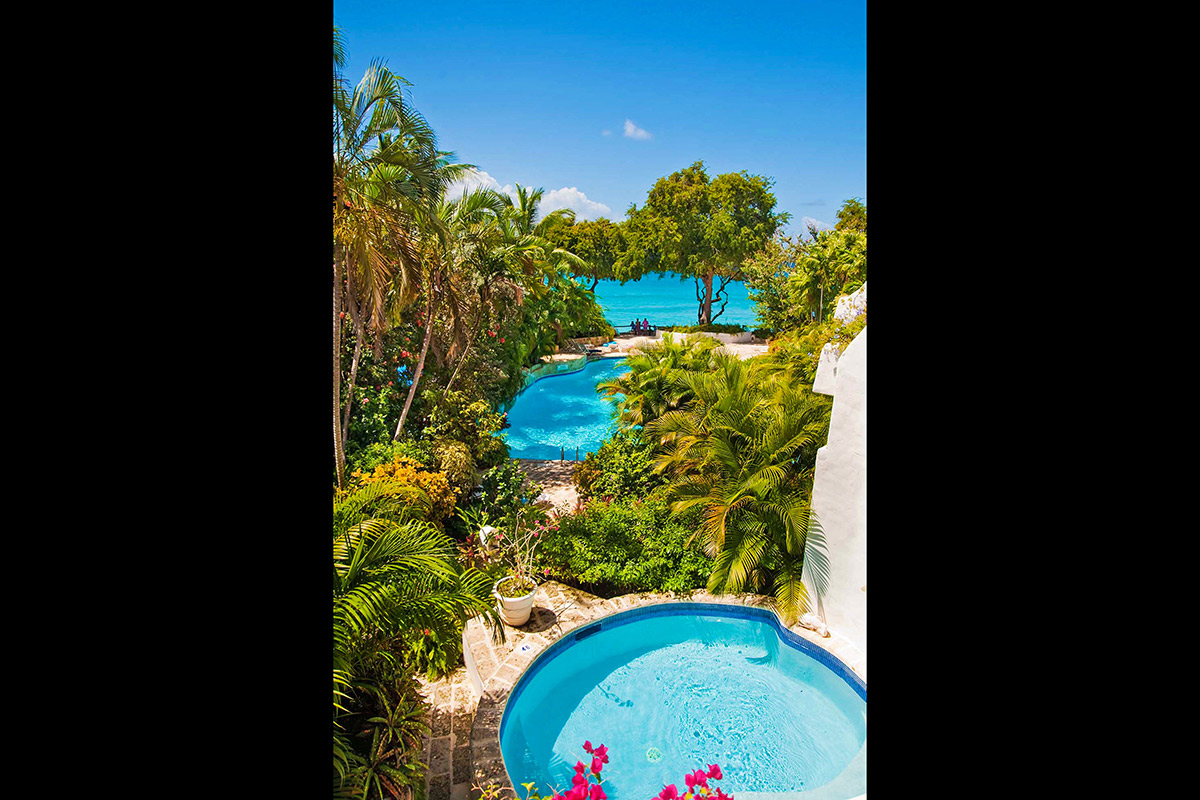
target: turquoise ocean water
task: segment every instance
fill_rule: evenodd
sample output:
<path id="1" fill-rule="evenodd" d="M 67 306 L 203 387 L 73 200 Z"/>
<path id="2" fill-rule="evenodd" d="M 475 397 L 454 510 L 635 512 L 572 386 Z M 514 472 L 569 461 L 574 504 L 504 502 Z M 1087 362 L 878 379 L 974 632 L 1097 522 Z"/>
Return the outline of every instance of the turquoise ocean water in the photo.
<path id="1" fill-rule="evenodd" d="M 672 272 L 661 276 L 650 274 L 637 281 L 631 281 L 624 284 L 614 280 L 600 280 L 595 291 L 597 301 L 604 310 L 607 320 L 620 332 L 628 332 L 630 322 L 636 317 L 639 321 L 647 318 L 652 325 L 697 325 L 698 303 L 696 299 L 695 281 L 690 277 L 683 281 Z M 729 301 L 723 314 L 713 322 L 719 324 L 742 324 L 751 329 L 758 327 L 753 304 L 744 282 L 731 282 L 727 288 Z M 714 304 L 713 313 L 720 309 L 720 304 Z"/>

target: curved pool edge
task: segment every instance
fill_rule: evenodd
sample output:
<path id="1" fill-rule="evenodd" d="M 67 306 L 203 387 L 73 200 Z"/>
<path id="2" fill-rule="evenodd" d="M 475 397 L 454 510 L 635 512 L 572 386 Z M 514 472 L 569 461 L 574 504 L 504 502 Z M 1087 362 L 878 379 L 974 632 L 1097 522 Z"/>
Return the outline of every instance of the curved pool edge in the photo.
<path id="1" fill-rule="evenodd" d="M 624 595 L 606 600 L 554 581 L 539 585 L 530 622 L 521 628 L 505 627 L 506 642 L 496 643 L 480 617 L 470 620 L 463 632 L 464 657 L 471 683 L 479 696 L 470 738 L 473 783 L 479 787 L 493 781 L 503 789 L 514 789 L 501 754 L 499 734 L 504 710 L 513 691 L 539 656 L 572 633 L 616 615 L 642 607 L 678 603 L 751 607 L 772 613 L 777 629 L 804 640 L 808 646 L 819 648 L 862 682 L 862 694 L 865 700 L 866 670 L 865 655 L 846 639 L 834 634 L 828 639 L 798 625 L 784 626 L 778 616 L 769 606 L 770 598 L 758 595 L 714 595 L 702 590 L 689 593 L 641 593 Z M 818 787 L 802 793 L 806 800 L 818 800 Z M 477 798 L 479 793 L 472 789 L 471 798 Z"/>

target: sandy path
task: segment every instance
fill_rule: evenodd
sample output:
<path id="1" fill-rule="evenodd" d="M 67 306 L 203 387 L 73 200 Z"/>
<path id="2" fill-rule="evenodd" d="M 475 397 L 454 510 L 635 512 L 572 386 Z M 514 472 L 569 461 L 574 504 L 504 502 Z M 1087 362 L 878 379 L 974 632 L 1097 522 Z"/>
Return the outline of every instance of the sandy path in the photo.
<path id="1" fill-rule="evenodd" d="M 540 483 L 543 487 L 543 495 L 554 507 L 570 509 L 574 508 L 578 499 L 578 493 L 572 481 L 572 473 L 578 462 L 571 460 L 561 461 L 549 460 L 519 459 L 520 466 L 530 480 Z"/>

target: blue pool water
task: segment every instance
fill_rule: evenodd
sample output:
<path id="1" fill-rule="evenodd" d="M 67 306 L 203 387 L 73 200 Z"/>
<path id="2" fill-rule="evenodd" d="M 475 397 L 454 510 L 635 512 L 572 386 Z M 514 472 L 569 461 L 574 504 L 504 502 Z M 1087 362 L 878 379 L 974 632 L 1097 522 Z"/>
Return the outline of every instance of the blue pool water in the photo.
<path id="1" fill-rule="evenodd" d="M 614 280 L 599 280 L 595 292 L 597 301 L 604 310 L 606 319 L 621 332 L 628 332 L 630 323 L 635 317 L 639 320 L 647 319 L 654 325 L 696 325 L 698 306 L 694 281 L 691 277 L 681 282 L 677 274 L 667 273 L 662 276 L 650 274 L 624 284 Z M 755 315 L 755 307 L 744 282 L 731 282 L 726 289 L 730 299 L 722 315 L 714 321 L 719 324 L 743 324 L 752 329 L 759 326 Z M 721 307 L 717 302 L 712 309 L 715 315 Z M 719 286 L 719 282 L 714 284 L 714 291 Z"/>
<path id="2" fill-rule="evenodd" d="M 541 790 L 570 788 L 575 761 L 590 762 L 581 748 L 584 741 L 608 745 L 610 762 L 603 771 L 605 793 L 613 800 L 647 800 L 673 782 L 683 794 L 685 774 L 714 763 L 721 766 L 725 778 L 715 784 L 727 793 L 808 791 L 831 783 L 848 798 L 865 792 L 866 686 L 832 658 L 788 632 L 781 636 L 774 616 L 757 609 L 682 603 L 654 606 L 620 614 L 567 635 L 538 658 L 515 687 L 501 721 L 501 754 L 514 785 L 535 781 Z"/>
<path id="3" fill-rule="evenodd" d="M 577 446 L 580 460 L 589 452 L 595 452 L 611 432 L 613 424 L 613 407 L 610 401 L 595 392 L 596 383 L 629 371 L 624 358 L 593 361 L 580 372 L 546 377 L 538 380 L 521 393 L 507 413 L 510 426 L 505 432 L 512 458 L 559 459 L 565 450 L 567 459 L 574 459 Z"/>

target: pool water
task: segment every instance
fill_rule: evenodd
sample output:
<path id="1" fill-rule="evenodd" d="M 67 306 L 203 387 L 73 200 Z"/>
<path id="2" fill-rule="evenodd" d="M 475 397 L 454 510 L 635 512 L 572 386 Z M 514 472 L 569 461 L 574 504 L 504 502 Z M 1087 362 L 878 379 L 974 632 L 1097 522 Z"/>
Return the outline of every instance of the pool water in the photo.
<path id="1" fill-rule="evenodd" d="M 595 388 L 598 383 L 629 371 L 622 357 L 589 362 L 582 371 L 563 375 L 554 375 L 539 379 L 521 393 L 507 413 L 510 427 L 504 431 L 513 458 L 543 459 L 560 459 L 565 448 L 565 457 L 574 460 L 577 446 L 580 460 L 589 452 L 595 452 L 614 429 L 613 405 L 609 399 L 597 394 Z"/>
<path id="2" fill-rule="evenodd" d="M 624 614 L 602 621 L 600 631 L 587 636 L 550 649 L 526 672 L 506 706 L 500 733 L 502 756 L 515 786 L 533 780 L 541 790 L 570 788 L 575 761 L 591 762 L 580 748 L 585 740 L 609 746 L 610 762 L 603 771 L 605 793 L 613 800 L 646 800 L 673 783 L 683 795 L 685 774 L 713 763 L 720 765 L 725 777 L 715 785 L 727 792 L 804 792 L 832 782 L 864 750 L 866 734 L 865 687 L 858 691 L 826 665 L 786 641 L 782 641 L 770 619 L 735 617 L 710 605 L 673 604 L 674 610 L 615 624 Z M 846 798 L 866 791 L 864 785 L 850 787 Z"/>

